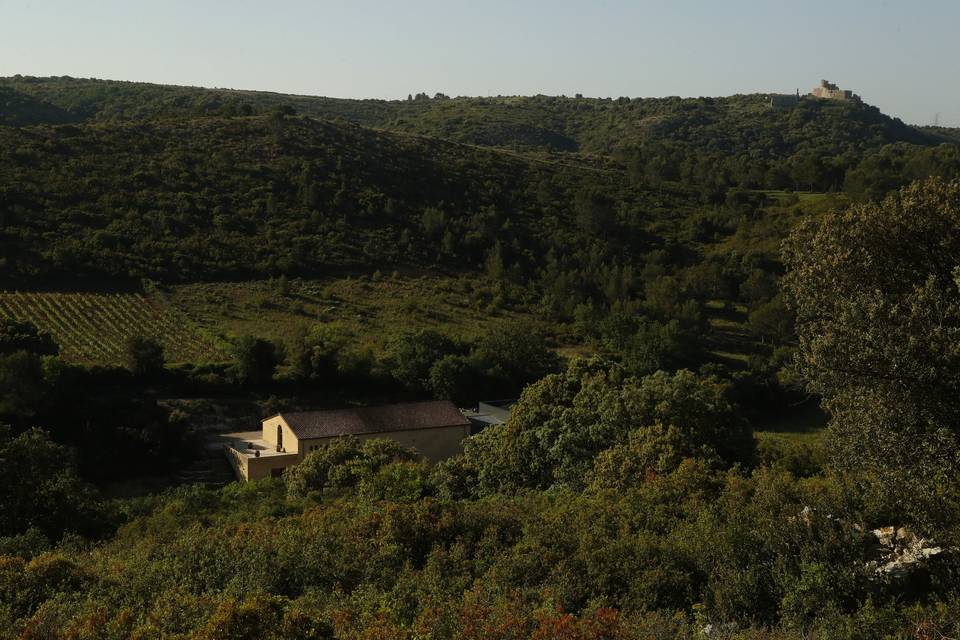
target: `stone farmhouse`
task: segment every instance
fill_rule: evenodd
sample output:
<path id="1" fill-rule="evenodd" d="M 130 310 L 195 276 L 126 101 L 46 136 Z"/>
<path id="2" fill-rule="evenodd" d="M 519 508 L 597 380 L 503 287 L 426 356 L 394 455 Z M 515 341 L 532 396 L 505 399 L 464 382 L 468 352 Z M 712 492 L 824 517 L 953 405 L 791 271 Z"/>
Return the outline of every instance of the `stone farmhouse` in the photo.
<path id="1" fill-rule="evenodd" d="M 261 431 L 225 435 L 224 451 L 238 478 L 242 481 L 280 476 L 285 468 L 297 464 L 310 452 L 342 436 L 352 436 L 360 439 L 388 438 L 415 449 L 428 459 L 435 462 L 461 453 L 461 442 L 471 434 L 471 421 L 450 401 L 429 401 L 360 408 L 281 413 L 262 420 Z"/>

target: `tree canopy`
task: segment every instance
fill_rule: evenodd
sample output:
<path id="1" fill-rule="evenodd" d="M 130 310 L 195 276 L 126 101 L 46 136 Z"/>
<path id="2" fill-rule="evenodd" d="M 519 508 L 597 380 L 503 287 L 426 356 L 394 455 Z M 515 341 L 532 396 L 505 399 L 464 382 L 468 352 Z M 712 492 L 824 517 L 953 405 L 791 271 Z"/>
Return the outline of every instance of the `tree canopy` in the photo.
<path id="1" fill-rule="evenodd" d="M 921 519 L 929 524 L 953 520 L 960 514 L 960 485 L 956 471 L 960 466 L 960 297 L 958 282 L 960 259 L 960 181 L 930 180 L 913 184 L 887 197 L 882 203 L 858 205 L 800 226 L 785 246 L 785 260 L 789 271 L 784 283 L 789 303 L 796 314 L 799 346 L 796 368 L 814 392 L 822 395 L 830 412 L 837 467 L 847 470 L 852 481 L 866 486 L 875 507 Z"/>

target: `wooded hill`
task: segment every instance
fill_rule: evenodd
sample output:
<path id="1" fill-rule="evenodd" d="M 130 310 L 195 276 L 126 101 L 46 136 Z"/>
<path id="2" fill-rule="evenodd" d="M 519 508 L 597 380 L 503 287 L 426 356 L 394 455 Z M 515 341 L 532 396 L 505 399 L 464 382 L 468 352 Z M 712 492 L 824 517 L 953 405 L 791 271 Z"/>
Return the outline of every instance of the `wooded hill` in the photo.
<path id="1" fill-rule="evenodd" d="M 793 108 L 773 108 L 766 93 L 718 98 L 570 98 L 562 96 L 448 98 L 440 93 L 431 98 L 422 92 L 405 100 L 358 100 L 70 78 L 13 77 L 0 79 L 0 122 L 15 125 L 181 120 L 202 117 L 228 118 L 283 111 L 328 120 L 343 120 L 374 129 L 415 134 L 444 140 L 524 152 L 612 158 L 628 171 L 631 180 L 654 185 L 664 180 L 699 185 L 708 199 L 722 199 L 725 187 L 736 185 L 753 189 L 783 189 L 850 192 L 857 197 L 876 199 L 911 180 L 932 175 L 951 176 L 960 164 L 956 157 L 957 131 L 949 128 L 911 127 L 869 105 L 806 98 Z M 873 165 L 861 166 L 875 155 L 895 148 Z"/>
<path id="2" fill-rule="evenodd" d="M 845 188 L 853 197 L 878 197 L 912 178 L 954 173 L 960 164 L 956 144 L 933 145 L 949 137 L 948 132 L 912 128 L 870 106 L 807 99 L 793 109 L 774 109 L 761 95 L 695 99 L 475 98 L 418 97 L 403 101 L 350 100 L 67 78 L 14 77 L 0 80 L 0 121 L 12 126 L 0 127 L 0 281 L 8 284 L 91 279 L 188 281 L 285 275 L 319 276 L 345 270 L 444 266 L 477 271 L 491 260 L 527 273 L 558 260 L 562 270 L 597 270 L 605 261 L 642 268 L 651 250 L 698 250 L 696 239 L 677 231 L 695 211 L 750 200 L 730 190 L 800 188 L 822 191 Z"/>
<path id="3" fill-rule="evenodd" d="M 5 261 L 2 280 L 13 283 L 88 279 L 190 281 L 284 274 L 318 276 L 349 268 L 373 269 L 441 265 L 460 270 L 481 268 L 495 247 L 506 264 L 537 265 L 553 250 L 576 261 L 629 263 L 661 242 L 649 227 L 681 213 L 691 196 L 681 188 L 653 190 L 626 182 L 623 170 L 613 164 L 548 161 L 437 140 L 276 113 L 262 116 L 0 128 L 0 210 L 3 216 L 0 249 Z"/>
<path id="4" fill-rule="evenodd" d="M 287 105 L 302 114 L 327 119 L 342 118 L 365 126 L 425 135 L 474 144 L 531 150 L 576 151 L 607 154 L 621 148 L 664 141 L 685 144 L 696 150 L 783 157 L 805 148 L 834 155 L 850 150 L 861 152 L 891 143 L 935 144 L 950 136 L 932 129 L 921 130 L 889 117 L 870 105 L 806 99 L 793 109 L 771 108 L 766 94 L 740 95 L 721 98 L 575 98 L 548 96 L 447 97 L 439 94 L 432 98 L 422 93 L 409 100 L 354 100 L 260 92 L 183 87 L 88 79 L 15 77 L 0 79 L 0 85 L 13 91 L 13 113 L 4 113 L 9 124 L 21 124 L 135 120 L 182 117 L 248 115 Z M 17 104 L 28 101 L 47 105 L 49 112 L 39 119 L 34 106 Z"/>

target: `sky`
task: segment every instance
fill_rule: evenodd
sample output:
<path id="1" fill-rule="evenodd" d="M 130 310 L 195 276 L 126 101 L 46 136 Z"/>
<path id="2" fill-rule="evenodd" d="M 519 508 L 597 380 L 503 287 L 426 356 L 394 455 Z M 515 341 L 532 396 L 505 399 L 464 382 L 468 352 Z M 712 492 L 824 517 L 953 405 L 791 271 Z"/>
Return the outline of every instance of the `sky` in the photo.
<path id="1" fill-rule="evenodd" d="M 354 98 L 404 98 L 410 93 L 461 95 L 583 95 L 599 97 L 721 96 L 739 93 L 809 92 L 823 77 L 854 91 L 884 112 L 914 124 L 960 125 L 960 0 L 765 0 L 647 0 L 539 1 L 517 0 L 356 0 L 350 1 L 248 0 L 103 0 L 0 0 L 0 75 L 62 75 Z"/>

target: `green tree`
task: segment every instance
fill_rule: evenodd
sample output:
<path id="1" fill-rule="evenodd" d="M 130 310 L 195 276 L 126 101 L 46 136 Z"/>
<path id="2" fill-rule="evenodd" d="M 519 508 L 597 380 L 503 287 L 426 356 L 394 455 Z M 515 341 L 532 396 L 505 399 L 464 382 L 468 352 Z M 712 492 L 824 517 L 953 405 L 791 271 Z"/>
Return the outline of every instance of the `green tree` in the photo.
<path id="1" fill-rule="evenodd" d="M 436 362 L 445 356 L 453 354 L 458 350 L 456 344 L 446 335 L 431 329 L 423 329 L 404 334 L 395 339 L 391 347 L 391 368 L 393 376 L 408 388 L 421 390 L 429 388 L 432 368 Z"/>
<path id="2" fill-rule="evenodd" d="M 389 464 L 400 462 L 416 462 L 421 458 L 416 451 L 388 439 L 371 439 L 361 440 L 349 436 L 336 439 L 307 454 L 302 462 L 288 469 L 284 475 L 289 495 L 294 498 L 303 498 L 316 491 L 355 488 L 363 479 L 368 479 Z"/>
<path id="3" fill-rule="evenodd" d="M 384 500 L 395 503 L 402 502 L 415 502 L 427 495 L 430 491 L 430 467 L 426 461 L 401 461 L 390 463 L 377 469 L 375 473 L 367 474 L 360 482 L 358 486 L 358 494 L 366 500 Z"/>
<path id="4" fill-rule="evenodd" d="M 658 424 L 650 427 L 636 429 L 629 433 L 626 441 L 617 444 L 603 451 L 596 457 L 591 475 L 591 487 L 596 488 L 610 488 L 621 490 L 641 484 L 652 477 L 669 473 L 677 467 L 685 454 L 690 454 L 691 447 L 686 443 L 680 430 L 675 427 L 666 427 Z"/>
<path id="5" fill-rule="evenodd" d="M 76 475 L 71 456 L 67 449 L 53 442 L 45 431 L 35 428 L 14 436 L 8 427 L 0 425 L 0 498 L 0 536 L 14 535 L 35 527 L 54 539 L 58 539 L 66 531 L 88 534 L 97 532 L 104 525 L 104 512 L 96 492 Z"/>
<path id="6" fill-rule="evenodd" d="M 59 347 L 48 333 L 42 332 L 32 323 L 28 321 L 19 321 L 3 317 L 0 321 L 0 355 L 8 355 L 17 351 L 25 351 L 39 355 L 58 355 Z"/>
<path id="7" fill-rule="evenodd" d="M 271 382 L 277 367 L 283 359 L 282 354 L 272 342 L 246 335 L 238 338 L 234 341 L 233 348 L 236 364 L 231 368 L 230 373 L 232 379 L 239 384 L 255 386 Z"/>
<path id="8" fill-rule="evenodd" d="M 622 350 L 624 365 L 630 373 L 637 375 L 648 375 L 660 369 L 673 369 L 681 363 L 687 360 L 686 355 L 688 351 L 689 343 L 676 320 L 663 323 L 642 318 L 634 335 L 629 338 Z"/>
<path id="9" fill-rule="evenodd" d="M 286 350 L 286 359 L 294 377 L 303 380 L 309 380 L 328 383 L 334 380 L 340 371 L 351 335 L 345 328 L 336 323 L 316 324 L 308 330 L 304 327 L 300 328 L 290 341 Z"/>
<path id="10" fill-rule="evenodd" d="M 125 344 L 125 358 L 127 367 L 135 376 L 147 378 L 155 376 L 163 371 L 165 362 L 163 345 L 155 338 L 137 335 L 129 338 Z"/>
<path id="11" fill-rule="evenodd" d="M 423 210 L 421 217 L 421 223 L 423 230 L 427 236 L 433 239 L 437 239 L 441 237 L 443 231 L 445 230 L 447 222 L 446 215 L 443 210 L 433 207 L 429 207 Z"/>
<path id="12" fill-rule="evenodd" d="M 821 394 L 829 414 L 834 466 L 860 487 L 873 511 L 889 517 L 909 518 L 928 527 L 955 521 L 960 515 L 960 404 L 960 294 L 957 267 L 960 262 L 960 181 L 931 180 L 914 184 L 876 204 L 859 205 L 804 223 L 792 234 L 785 247 L 787 301 L 796 314 L 799 346 L 796 368 L 813 392 Z"/>
<path id="13" fill-rule="evenodd" d="M 759 269 L 753 269 L 745 280 L 740 286 L 739 291 L 741 299 L 751 304 L 769 300 L 775 296 L 778 291 L 777 279 L 775 275 L 767 271 Z"/>
<path id="14" fill-rule="evenodd" d="M 488 253 L 485 262 L 485 270 L 487 277 L 494 282 L 498 283 L 502 281 L 506 273 L 502 245 L 498 239 Z"/>
<path id="15" fill-rule="evenodd" d="M 700 376 L 685 370 L 670 374 L 661 371 L 647 377 L 624 379 L 623 368 L 598 359 L 574 359 L 562 373 L 549 375 L 525 389 L 507 424 L 488 428 L 466 442 L 463 464 L 469 467 L 459 474 L 477 477 L 476 493 L 485 494 L 529 488 L 543 489 L 559 484 L 582 488 L 594 466 L 596 457 L 603 451 L 628 440 L 631 433 L 639 429 L 647 431 L 639 436 L 667 442 L 676 447 L 676 455 L 686 457 L 718 458 L 728 463 L 752 461 L 754 453 L 752 432 L 730 399 L 729 385 L 714 376 Z M 671 425 L 664 436 L 658 436 L 655 425 Z"/>
<path id="16" fill-rule="evenodd" d="M 455 354 L 451 354 L 442 357 L 431 365 L 427 386 L 435 398 L 451 400 L 462 407 L 473 406 L 478 399 L 478 389 L 482 384 L 481 375 L 478 371 L 473 360 L 469 357 Z"/>
<path id="17" fill-rule="evenodd" d="M 22 350 L 6 355 L 0 355 L 0 415 L 21 416 L 33 416 L 41 407 L 41 402 L 45 397 L 48 389 L 42 357 Z"/>
<path id="18" fill-rule="evenodd" d="M 486 334 L 477 342 L 471 356 L 477 368 L 488 381 L 488 391 L 497 395 L 515 396 L 525 386 L 559 369 L 560 359 L 556 353 L 549 345 L 543 332 L 530 324 L 513 322 L 504 324 Z"/>
<path id="19" fill-rule="evenodd" d="M 781 344 L 791 341 L 794 334 L 794 321 L 793 314 L 786 307 L 781 295 L 776 295 L 773 299 L 759 305 L 748 313 L 748 326 L 751 333 L 765 341 Z"/>
<path id="20" fill-rule="evenodd" d="M 580 190 L 575 195 L 573 205 L 574 216 L 578 226 L 582 231 L 593 234 L 601 234 L 613 229 L 616 219 L 614 203 L 609 197 L 602 193 L 592 190 Z"/>

